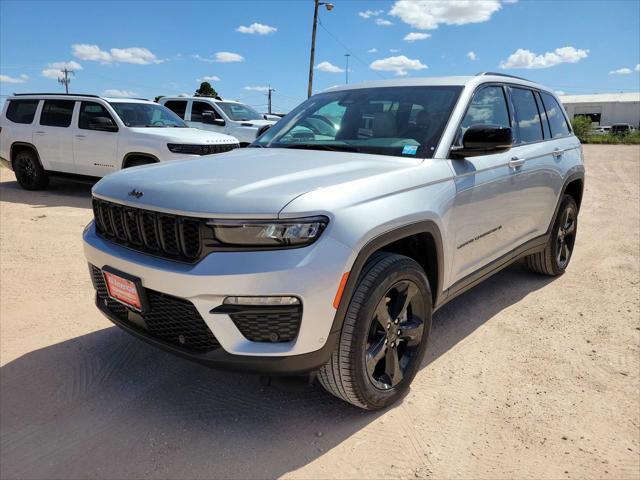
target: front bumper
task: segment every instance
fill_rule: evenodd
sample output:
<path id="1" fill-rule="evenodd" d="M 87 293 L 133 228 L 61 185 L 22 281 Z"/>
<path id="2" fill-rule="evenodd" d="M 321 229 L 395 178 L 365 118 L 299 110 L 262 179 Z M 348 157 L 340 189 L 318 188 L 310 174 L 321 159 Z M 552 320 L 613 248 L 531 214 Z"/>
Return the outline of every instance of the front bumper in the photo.
<path id="1" fill-rule="evenodd" d="M 98 237 L 92 223 L 84 232 L 84 252 L 89 263 L 101 269 L 108 266 L 140 278 L 143 287 L 186 300 L 192 303 L 222 348 L 207 352 L 188 352 L 181 348 L 158 341 L 115 317 L 98 302 L 98 308 L 116 325 L 149 342 L 196 361 L 216 366 L 274 373 L 292 373 L 312 370 L 324 364 L 335 346 L 336 332 L 332 332 L 336 312 L 332 304 L 341 277 L 349 258 L 350 250 L 326 233 L 310 247 L 288 250 L 253 252 L 215 252 L 195 264 L 186 264 L 155 257 L 134 251 Z M 298 333 L 294 341 L 273 343 L 248 341 L 238 329 L 228 314 L 211 312 L 222 305 L 226 296 L 295 296 L 301 299 L 303 310 Z"/>

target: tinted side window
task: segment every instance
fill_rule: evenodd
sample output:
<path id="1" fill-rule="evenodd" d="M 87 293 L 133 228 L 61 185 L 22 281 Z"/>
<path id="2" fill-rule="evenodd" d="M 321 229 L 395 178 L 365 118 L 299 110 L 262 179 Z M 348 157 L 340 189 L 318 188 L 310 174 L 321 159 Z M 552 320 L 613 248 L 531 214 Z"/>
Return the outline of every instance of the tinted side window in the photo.
<path id="1" fill-rule="evenodd" d="M 7 108 L 6 117 L 13 122 L 24 124 L 32 124 L 39 101 L 37 100 L 11 100 Z"/>
<path id="2" fill-rule="evenodd" d="M 544 105 L 538 92 L 536 92 L 535 95 L 539 112 L 540 112 L 541 120 L 543 128 L 544 138 L 548 139 L 552 138 L 550 131 L 550 128 L 546 113 L 545 112 Z"/>
<path id="3" fill-rule="evenodd" d="M 94 129 L 92 126 L 92 119 L 101 117 L 110 119 L 115 124 L 112 117 L 105 108 L 101 104 L 94 102 L 82 102 L 81 104 L 78 125 L 79 129 L 86 129 L 90 130 Z"/>
<path id="4" fill-rule="evenodd" d="M 71 122 L 75 101 L 67 100 L 46 100 L 44 103 L 40 119 L 40 125 L 54 126 L 59 127 L 68 127 L 71 123 Z"/>
<path id="5" fill-rule="evenodd" d="M 204 102 L 194 101 L 192 105 L 191 117 L 191 121 L 196 122 L 202 122 L 202 113 L 206 111 L 214 111 L 214 118 L 218 119 L 222 117 L 218 114 L 213 106 L 208 103 Z"/>
<path id="6" fill-rule="evenodd" d="M 163 105 L 167 108 L 171 110 L 182 119 L 184 119 L 187 105 L 187 101 L 168 101 Z"/>
<path id="7" fill-rule="evenodd" d="M 461 125 L 461 129 L 457 144 L 461 143 L 462 136 L 467 129 L 473 125 L 488 124 L 510 127 L 509 113 L 502 86 L 489 86 L 482 89 L 475 93 L 464 118 Z"/>
<path id="8" fill-rule="evenodd" d="M 542 98 L 550 125 L 552 137 L 554 138 L 566 136 L 570 135 L 571 133 L 568 123 L 562 111 L 555 98 L 550 94 L 542 92 L 541 94 Z"/>
<path id="9" fill-rule="evenodd" d="M 517 88 L 511 88 L 512 100 L 514 105 L 517 122 L 519 129 L 520 143 L 529 143 L 543 140 L 543 135 L 540 115 L 535 100 L 533 91 L 527 89 Z"/>

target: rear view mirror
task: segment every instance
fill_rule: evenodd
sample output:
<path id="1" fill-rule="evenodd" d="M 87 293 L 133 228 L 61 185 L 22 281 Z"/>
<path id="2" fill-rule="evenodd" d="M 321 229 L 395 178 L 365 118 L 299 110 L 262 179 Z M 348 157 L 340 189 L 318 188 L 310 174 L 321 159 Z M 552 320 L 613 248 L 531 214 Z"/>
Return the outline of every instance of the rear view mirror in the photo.
<path id="1" fill-rule="evenodd" d="M 214 125 L 223 126 L 225 125 L 225 121 L 222 119 L 215 118 L 215 112 L 210 110 L 202 112 L 202 122 L 206 124 L 210 124 Z"/>
<path id="2" fill-rule="evenodd" d="M 487 155 L 504 152 L 511 149 L 513 142 L 512 132 L 511 128 L 497 125 L 484 125 L 480 124 L 469 127 L 464 134 L 461 147 L 453 147 L 451 151 L 452 155 L 459 158 Z"/>
<path id="3" fill-rule="evenodd" d="M 93 130 L 111 132 L 117 132 L 118 128 L 111 118 L 107 117 L 92 117 L 89 122 L 89 129 Z"/>

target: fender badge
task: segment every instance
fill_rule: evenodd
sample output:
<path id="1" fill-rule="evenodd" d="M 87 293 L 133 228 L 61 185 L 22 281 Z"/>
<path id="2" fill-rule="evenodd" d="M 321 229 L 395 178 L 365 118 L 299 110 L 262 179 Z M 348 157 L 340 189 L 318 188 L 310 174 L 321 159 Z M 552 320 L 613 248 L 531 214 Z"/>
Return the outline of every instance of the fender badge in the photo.
<path id="1" fill-rule="evenodd" d="M 137 199 L 138 199 L 144 195 L 144 193 L 140 191 L 134 189 L 128 193 L 128 195 L 136 198 Z"/>

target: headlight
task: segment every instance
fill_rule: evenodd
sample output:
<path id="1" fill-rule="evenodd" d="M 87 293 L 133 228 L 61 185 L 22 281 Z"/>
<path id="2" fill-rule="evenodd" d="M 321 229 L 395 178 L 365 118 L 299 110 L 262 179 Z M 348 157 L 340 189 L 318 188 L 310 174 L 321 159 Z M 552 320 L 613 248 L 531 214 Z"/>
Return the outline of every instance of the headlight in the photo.
<path id="1" fill-rule="evenodd" d="M 251 247 L 267 247 L 282 248 L 308 245 L 316 241 L 328 223 L 328 219 L 324 217 L 310 217 L 300 219 L 267 221 L 215 220 L 210 223 L 213 228 L 215 239 L 226 246 Z"/>

